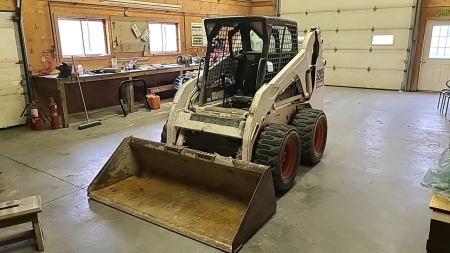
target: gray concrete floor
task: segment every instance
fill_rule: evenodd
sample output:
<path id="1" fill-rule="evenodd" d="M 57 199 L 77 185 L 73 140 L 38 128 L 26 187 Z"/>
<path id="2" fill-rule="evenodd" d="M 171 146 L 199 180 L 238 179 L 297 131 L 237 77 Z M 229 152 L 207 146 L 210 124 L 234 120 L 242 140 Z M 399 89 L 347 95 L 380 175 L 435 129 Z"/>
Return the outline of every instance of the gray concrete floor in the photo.
<path id="1" fill-rule="evenodd" d="M 327 87 L 325 107 L 329 122 L 329 137 L 325 156 L 322 162 L 311 170 L 304 168 L 297 178 L 295 187 L 278 202 L 277 214 L 244 246 L 242 252 L 302 252 L 309 253 L 330 252 L 335 253 L 394 252 L 415 253 L 424 252 L 430 218 L 428 206 L 431 192 L 421 187 L 420 182 L 427 169 L 436 166 L 439 155 L 450 141 L 450 123 L 436 111 L 437 94 L 417 93 L 408 93 Z M 156 113 L 138 112 L 126 118 L 115 116 L 103 120 L 103 125 L 82 131 L 76 130 L 76 126 L 56 131 L 32 132 L 27 126 L 0 131 L 0 201 L 15 199 L 37 194 L 41 195 L 44 205 L 41 220 L 45 238 L 46 253 L 97 252 L 191 252 L 220 252 L 209 247 L 88 199 L 86 195 L 86 188 L 122 139 L 130 135 L 157 141 L 167 114 L 162 110 Z M 23 242 L 4 248 L 0 248 L 0 252 L 35 252 L 35 243 Z M 2 230 L 1 235 L 7 236 L 26 228 L 22 226 Z"/>

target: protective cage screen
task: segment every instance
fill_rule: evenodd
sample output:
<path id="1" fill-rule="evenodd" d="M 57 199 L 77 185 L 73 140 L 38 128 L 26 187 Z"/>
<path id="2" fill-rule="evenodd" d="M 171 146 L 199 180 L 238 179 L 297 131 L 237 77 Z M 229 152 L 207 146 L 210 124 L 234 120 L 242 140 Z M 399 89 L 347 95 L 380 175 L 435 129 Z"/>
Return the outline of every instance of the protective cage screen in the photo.
<path id="1" fill-rule="evenodd" d="M 213 41 L 212 50 L 207 60 L 209 68 L 207 74 L 206 83 L 205 83 L 208 93 L 206 97 L 208 102 L 219 100 L 222 100 L 224 95 L 222 90 L 220 76 L 221 73 L 225 74 L 227 79 L 234 84 L 234 77 L 236 76 L 238 60 L 231 59 L 229 49 L 228 33 L 235 28 L 231 26 L 223 26 L 219 31 L 217 35 Z M 242 51 L 242 40 L 240 30 L 232 38 L 232 48 L 234 52 Z"/>
<path id="2" fill-rule="evenodd" d="M 208 69 L 205 82 L 206 94 L 206 102 L 222 100 L 224 95 L 221 85 L 220 74 L 226 74 L 226 81 L 234 83 L 238 71 L 243 71 L 238 69 L 239 60 L 234 60 L 230 57 L 228 33 L 235 28 L 232 26 L 223 26 L 219 31 L 217 35 L 214 39 L 210 55 L 208 60 Z M 298 32 L 296 26 L 273 26 L 271 31 L 269 49 L 267 57 L 267 61 L 273 62 L 273 72 L 266 71 L 264 81 L 266 83 L 270 82 L 298 53 Z M 244 50 L 241 34 L 239 30 L 232 38 L 232 49 L 235 54 L 240 51 Z M 249 51 L 253 50 L 249 47 Z"/>
<path id="3" fill-rule="evenodd" d="M 272 26 L 272 32 L 270 36 L 270 41 L 268 57 L 268 61 L 272 62 L 274 69 L 274 71 L 270 73 L 266 71 L 265 80 L 264 78 L 265 83 L 268 83 L 293 59 L 298 52 L 298 33 L 296 27 L 282 26 Z"/>

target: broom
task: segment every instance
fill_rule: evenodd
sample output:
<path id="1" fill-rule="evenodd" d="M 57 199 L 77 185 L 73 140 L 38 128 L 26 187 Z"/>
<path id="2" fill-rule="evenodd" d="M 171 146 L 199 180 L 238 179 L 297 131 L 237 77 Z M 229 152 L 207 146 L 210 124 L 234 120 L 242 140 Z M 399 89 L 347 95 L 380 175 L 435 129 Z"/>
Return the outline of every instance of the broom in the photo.
<path id="1" fill-rule="evenodd" d="M 78 126 L 78 130 L 81 130 L 96 126 L 101 125 L 101 122 L 99 121 L 94 121 L 90 122 L 90 121 L 84 98 L 83 92 L 80 81 L 79 77 L 79 73 L 76 72 L 76 76 L 83 104 L 87 122 L 86 124 L 82 124 Z M 75 68 L 75 64 L 73 56 L 72 57 L 72 63 Z"/>

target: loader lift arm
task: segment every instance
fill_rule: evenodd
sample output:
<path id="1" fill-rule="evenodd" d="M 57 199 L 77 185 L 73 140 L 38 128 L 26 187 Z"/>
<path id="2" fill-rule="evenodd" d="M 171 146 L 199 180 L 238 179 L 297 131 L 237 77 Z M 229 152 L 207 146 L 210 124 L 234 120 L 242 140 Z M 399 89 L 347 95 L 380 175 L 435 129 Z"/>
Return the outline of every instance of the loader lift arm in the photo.
<path id="1" fill-rule="evenodd" d="M 323 73 L 326 61 L 322 56 L 323 51 L 322 46 L 323 41 L 320 29 L 312 28 L 306 35 L 303 43 L 298 54 L 268 83 L 264 84 L 255 95 L 246 120 L 247 126 L 244 135 L 251 136 L 251 138 L 243 138 L 242 159 L 247 161 L 251 161 L 254 144 L 259 129 L 265 124 L 264 119 L 269 113 L 275 113 L 276 109 L 296 101 L 308 102 L 314 104 L 313 108 L 318 108 L 322 109 L 323 91 L 317 91 L 314 97 L 311 96 L 317 86 L 323 85 Z M 303 91 L 298 95 L 277 103 L 274 99 L 293 83 L 295 82 L 298 90 Z"/>

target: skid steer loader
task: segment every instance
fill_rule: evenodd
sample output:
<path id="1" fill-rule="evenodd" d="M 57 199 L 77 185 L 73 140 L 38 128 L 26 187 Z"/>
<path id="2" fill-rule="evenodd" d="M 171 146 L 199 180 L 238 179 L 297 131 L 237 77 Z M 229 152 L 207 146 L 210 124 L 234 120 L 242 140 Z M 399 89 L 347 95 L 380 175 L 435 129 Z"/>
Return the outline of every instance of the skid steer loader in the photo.
<path id="1" fill-rule="evenodd" d="M 286 192 L 293 186 L 299 164 L 313 165 L 320 161 L 324 153 L 327 136 L 327 118 L 322 110 L 324 95 L 324 67 L 326 62 L 322 55 L 323 38 L 319 29 L 312 28 L 305 34 L 305 38 L 299 49 L 297 24 L 293 21 L 274 17 L 239 17 L 212 18 L 204 20 L 208 44 L 203 70 L 197 77 L 186 81 L 177 92 L 166 123 L 161 134 L 161 143 L 132 137 L 125 138 L 87 189 L 91 198 L 186 236 L 228 252 L 237 252 L 243 245 L 276 212 L 276 194 Z"/>

